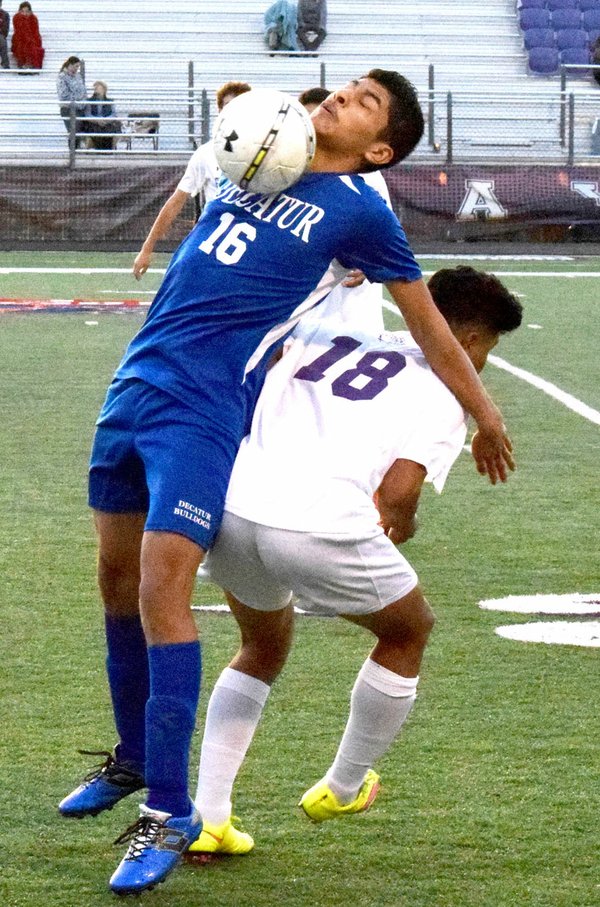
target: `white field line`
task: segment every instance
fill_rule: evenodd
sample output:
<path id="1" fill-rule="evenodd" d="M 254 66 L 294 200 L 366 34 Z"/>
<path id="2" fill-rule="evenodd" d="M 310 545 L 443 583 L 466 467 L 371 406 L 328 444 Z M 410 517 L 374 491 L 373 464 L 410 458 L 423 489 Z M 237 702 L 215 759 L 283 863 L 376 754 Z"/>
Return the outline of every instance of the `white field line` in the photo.
<path id="1" fill-rule="evenodd" d="M 96 274 L 131 274 L 131 268 L 74 268 L 30 267 L 0 267 L 0 274 L 4 275 L 24 273 L 55 274 L 81 274 L 85 275 Z M 146 273 L 164 274 L 166 270 L 165 268 L 149 268 Z"/>
<path id="2" fill-rule="evenodd" d="M 565 278 L 569 279 L 584 278 L 596 278 L 600 277 L 600 272 L 596 271 L 538 271 L 534 272 L 528 271 L 512 271 L 502 269 L 488 272 L 500 277 L 528 277 L 555 278 Z M 436 272 L 423 270 L 422 272 L 424 276 L 430 276 Z"/>
<path id="3" fill-rule="evenodd" d="M 36 273 L 43 274 L 80 274 L 84 275 L 97 274 L 131 274 L 131 268 L 80 268 L 36 267 L 0 267 L 0 275 Z M 537 272 L 500 270 L 492 273 L 502 276 L 556 278 L 595 278 L 600 277 L 600 271 L 541 271 Z M 149 268 L 146 273 L 165 274 L 166 268 Z M 434 271 L 423 271 L 424 276 L 431 276 Z M 449 256 L 429 256 L 439 260 Z M 420 256 L 424 259 L 428 256 Z"/>
<path id="4" fill-rule="evenodd" d="M 453 253 L 439 254 L 427 253 L 429 254 L 418 253 L 416 258 L 426 260 L 465 260 L 488 261 L 545 261 L 552 262 L 575 261 L 577 256 L 564 255 L 522 254 L 511 255 L 507 254 L 465 254 Z"/>
<path id="5" fill-rule="evenodd" d="M 553 384 L 521 368 L 514 366 L 497 356 L 490 355 L 487 360 L 497 367 L 504 370 L 539 389 L 579 415 L 593 423 L 600 426 L 600 412 L 599 412 Z"/>
<path id="6" fill-rule="evenodd" d="M 550 382 L 524 369 L 514 366 L 497 356 L 490 355 L 487 361 L 495 366 L 508 372 L 514 376 L 523 380 L 560 402 L 565 406 L 594 424 L 600 425 L 600 413 Z M 383 305 L 387 310 L 400 317 L 398 309 L 394 304 L 384 299 Z"/>

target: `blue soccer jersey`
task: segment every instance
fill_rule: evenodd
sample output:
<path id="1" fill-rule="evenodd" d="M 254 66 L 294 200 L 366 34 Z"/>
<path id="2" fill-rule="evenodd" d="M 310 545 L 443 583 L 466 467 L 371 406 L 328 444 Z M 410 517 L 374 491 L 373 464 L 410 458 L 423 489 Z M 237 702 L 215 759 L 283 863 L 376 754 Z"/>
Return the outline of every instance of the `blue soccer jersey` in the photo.
<path id="1" fill-rule="evenodd" d="M 243 191 L 225 179 L 216 199 L 208 205 L 202 218 L 175 253 L 142 328 L 131 343 L 117 372 L 117 378 L 138 378 L 169 393 L 239 440 L 261 382 L 255 379 L 277 343 L 287 335 L 303 313 L 322 299 L 341 275 L 329 266 L 335 260 L 344 268 L 360 268 L 371 281 L 416 280 L 422 276 L 400 224 L 378 194 L 361 180 L 334 174 L 310 173 L 284 193 L 263 195 Z M 246 381 L 247 375 L 254 369 L 254 380 Z"/>

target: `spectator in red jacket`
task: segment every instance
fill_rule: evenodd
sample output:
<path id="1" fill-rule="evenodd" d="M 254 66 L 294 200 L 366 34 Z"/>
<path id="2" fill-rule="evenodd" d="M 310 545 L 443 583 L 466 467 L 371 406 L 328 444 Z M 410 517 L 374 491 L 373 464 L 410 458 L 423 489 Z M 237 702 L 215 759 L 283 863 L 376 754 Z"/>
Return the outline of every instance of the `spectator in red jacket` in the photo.
<path id="1" fill-rule="evenodd" d="M 13 18 L 13 35 L 11 48 L 17 62 L 18 67 L 22 69 L 41 69 L 45 53 L 42 43 L 37 16 L 33 14 L 31 4 L 27 2 L 21 2 L 18 11 Z"/>
<path id="2" fill-rule="evenodd" d="M 10 68 L 8 52 L 8 44 L 7 40 L 10 24 L 10 15 L 2 9 L 2 0 L 0 0 L 0 63 L 1 67 L 6 69 Z"/>

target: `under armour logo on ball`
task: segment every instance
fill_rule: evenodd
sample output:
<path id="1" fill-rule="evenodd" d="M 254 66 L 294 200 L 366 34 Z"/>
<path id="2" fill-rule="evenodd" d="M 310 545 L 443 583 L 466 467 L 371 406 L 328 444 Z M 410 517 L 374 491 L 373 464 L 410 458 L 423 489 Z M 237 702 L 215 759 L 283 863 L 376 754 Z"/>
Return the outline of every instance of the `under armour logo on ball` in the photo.
<path id="1" fill-rule="evenodd" d="M 233 147 L 232 143 L 239 138 L 238 134 L 233 130 L 229 135 L 225 137 L 225 143 L 224 150 L 228 152 L 233 152 Z"/>

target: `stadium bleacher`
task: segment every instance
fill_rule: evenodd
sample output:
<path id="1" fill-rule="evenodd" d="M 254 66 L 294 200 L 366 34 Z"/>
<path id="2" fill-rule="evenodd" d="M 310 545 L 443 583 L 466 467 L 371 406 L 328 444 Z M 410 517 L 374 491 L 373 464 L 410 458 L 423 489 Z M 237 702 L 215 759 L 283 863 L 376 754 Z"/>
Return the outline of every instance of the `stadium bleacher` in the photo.
<path id="1" fill-rule="evenodd" d="M 577 78 L 589 78 L 589 65 L 591 61 L 591 47 L 600 33 L 600 0 L 521 0 L 519 7 L 519 24 L 523 34 L 524 49 L 528 52 L 528 65 L 530 73 L 548 76 L 556 75 L 562 63 L 578 69 L 571 69 L 568 74 Z"/>
<path id="2" fill-rule="evenodd" d="M 215 114 L 214 93 L 229 77 L 296 92 L 325 80 L 329 88 L 375 65 L 402 70 L 416 85 L 426 109 L 432 113 L 430 79 L 433 66 L 435 82 L 435 130 L 445 142 L 447 93 L 466 94 L 479 111 L 468 113 L 472 124 L 480 121 L 482 135 L 492 134 L 497 113 L 493 103 L 483 103 L 484 95 L 502 90 L 504 97 L 543 93 L 540 117 L 522 116 L 514 103 L 512 117 L 506 116 L 507 148 L 552 145 L 556 137 L 550 124 L 557 111 L 547 114 L 546 105 L 559 104 L 556 83 L 533 78 L 520 27 L 526 14 L 543 13 L 545 23 L 560 12 L 573 12 L 574 0 L 547 0 L 561 7 L 551 11 L 538 0 L 525 0 L 517 11 L 514 0 L 488 0 L 484 7 L 475 0 L 372 0 L 366 12 L 363 0 L 328 0 L 328 36 L 317 54 L 269 54 L 262 38 L 265 0 L 232 0 L 226 7 L 218 0 L 171 0 L 167 11 L 163 0 L 145 0 L 140 16 L 140 0 L 105 0 L 100 9 L 94 0 L 37 0 L 36 9 L 46 50 L 45 68 L 37 75 L 21 76 L 14 70 L 0 72 L 3 107 L 0 117 L 0 160 L 20 158 L 25 150 L 68 162 L 69 152 L 64 125 L 59 117 L 54 82 L 63 60 L 72 53 L 84 59 L 88 87 L 97 79 L 107 82 L 120 118 L 127 124 L 129 113 L 146 109 L 160 112 L 159 153 L 185 158 L 209 128 L 201 119 L 201 92 L 206 90 L 211 120 Z M 464 154 L 486 146 L 474 136 L 464 140 Z M 580 25 L 586 14 L 600 11 L 590 0 L 581 0 L 590 6 L 577 8 Z M 130 140 L 131 156 L 148 153 L 150 145 Z M 416 155 L 436 154 L 425 141 Z M 455 125 L 455 142 L 461 142 L 460 116 Z M 546 72 L 556 72 L 561 59 L 556 64 Z M 124 138 L 121 151 L 129 146 Z"/>

